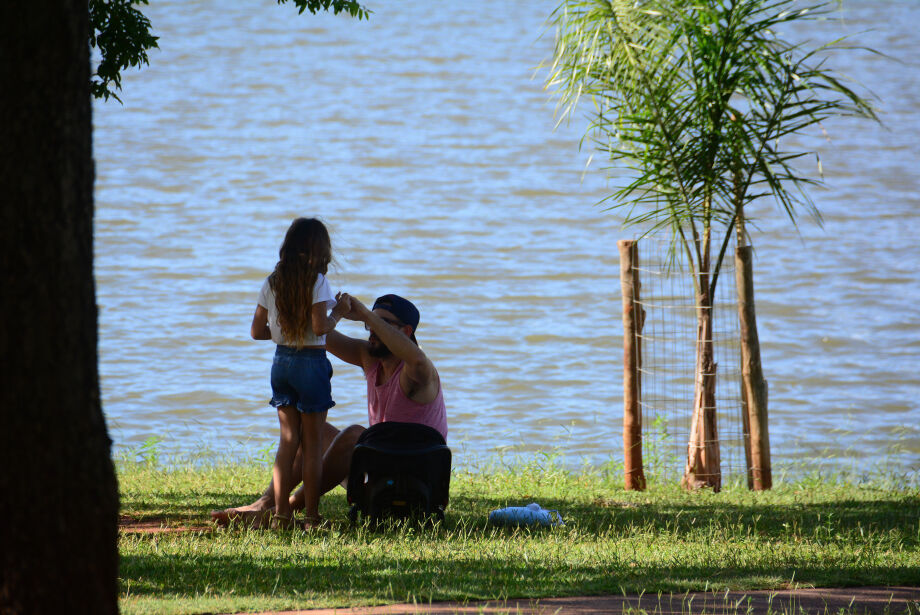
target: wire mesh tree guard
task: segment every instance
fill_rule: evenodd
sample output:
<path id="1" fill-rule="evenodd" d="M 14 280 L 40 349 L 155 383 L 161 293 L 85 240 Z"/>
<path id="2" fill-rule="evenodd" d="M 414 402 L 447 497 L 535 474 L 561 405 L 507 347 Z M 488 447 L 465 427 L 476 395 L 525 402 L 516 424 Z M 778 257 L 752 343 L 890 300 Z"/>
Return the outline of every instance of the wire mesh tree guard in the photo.
<path id="1" fill-rule="evenodd" d="M 645 236 L 638 240 L 621 242 L 621 281 L 623 288 L 624 329 L 624 345 L 624 447 L 627 489 L 645 488 L 645 473 L 663 480 L 679 479 L 688 457 L 694 399 L 694 385 L 696 374 L 697 310 L 692 280 L 683 254 L 670 252 L 670 239 L 656 236 Z M 717 440 L 720 472 L 728 482 L 750 482 L 751 463 L 747 411 L 742 390 L 741 341 L 733 258 L 724 260 L 713 300 L 713 338 L 716 380 L 714 436 Z M 628 272 L 622 267 L 625 261 L 631 261 Z"/>

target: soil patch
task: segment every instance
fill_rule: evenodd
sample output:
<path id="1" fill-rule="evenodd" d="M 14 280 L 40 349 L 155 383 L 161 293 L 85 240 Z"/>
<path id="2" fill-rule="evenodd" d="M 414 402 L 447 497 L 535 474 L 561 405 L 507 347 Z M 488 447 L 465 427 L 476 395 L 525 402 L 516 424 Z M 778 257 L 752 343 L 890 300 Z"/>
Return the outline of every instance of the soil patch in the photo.
<path id="1" fill-rule="evenodd" d="M 151 534 L 174 533 L 199 532 L 209 532 L 215 529 L 213 525 L 177 525 L 169 526 L 167 517 L 154 517 L 142 519 L 138 519 L 125 515 L 120 515 L 118 523 L 119 532 L 131 534 Z"/>
<path id="2" fill-rule="evenodd" d="M 399 604 L 370 607 L 268 612 L 259 615 L 376 615 L 473 614 L 579 615 L 601 613 L 619 614 L 680 615 L 766 615 L 770 614 L 805 615 L 835 615 L 841 611 L 854 614 L 920 615 L 920 587 L 850 587 L 768 591 L 724 592 L 693 592 L 677 594 L 594 596 L 560 598 L 528 599 L 466 603 Z"/>

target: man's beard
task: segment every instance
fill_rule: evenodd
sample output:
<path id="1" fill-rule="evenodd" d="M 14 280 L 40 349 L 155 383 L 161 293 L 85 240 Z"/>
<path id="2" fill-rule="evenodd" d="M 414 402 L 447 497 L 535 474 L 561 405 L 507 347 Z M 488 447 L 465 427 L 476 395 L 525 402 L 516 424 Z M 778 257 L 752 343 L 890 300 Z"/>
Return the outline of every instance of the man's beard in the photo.
<path id="1" fill-rule="evenodd" d="M 376 339 L 370 343 L 369 353 L 372 357 L 379 358 L 384 358 L 390 356 L 392 353 L 388 347 L 382 343 L 379 339 Z"/>

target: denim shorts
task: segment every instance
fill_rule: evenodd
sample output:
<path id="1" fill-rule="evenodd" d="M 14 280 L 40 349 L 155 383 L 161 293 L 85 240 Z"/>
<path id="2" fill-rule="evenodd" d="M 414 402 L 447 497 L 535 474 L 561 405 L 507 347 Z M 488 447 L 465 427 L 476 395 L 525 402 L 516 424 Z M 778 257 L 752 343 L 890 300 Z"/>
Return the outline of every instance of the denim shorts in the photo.
<path id="1" fill-rule="evenodd" d="M 292 406 L 302 413 L 314 413 L 326 411 L 335 405 L 331 395 L 331 385 L 332 367 L 324 349 L 312 348 L 299 349 L 278 345 L 274 357 L 271 372 L 272 397 L 270 404 L 275 407 Z"/>

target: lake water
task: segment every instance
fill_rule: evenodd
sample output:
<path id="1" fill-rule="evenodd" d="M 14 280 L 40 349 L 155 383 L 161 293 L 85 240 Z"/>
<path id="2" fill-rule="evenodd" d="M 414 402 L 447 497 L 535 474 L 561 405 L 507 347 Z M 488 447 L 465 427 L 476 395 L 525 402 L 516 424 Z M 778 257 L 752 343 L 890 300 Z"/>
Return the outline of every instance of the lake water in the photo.
<path id="1" fill-rule="evenodd" d="M 634 236 L 619 216 L 594 205 L 612 190 L 597 159 L 585 170 L 591 149 L 578 150 L 585 120 L 578 118 L 554 130 L 554 104 L 542 87 L 553 40 L 544 23 L 555 2 L 370 2 L 371 20 L 297 14 L 292 6 L 263 1 L 162 0 L 143 8 L 161 39 L 148 68 L 125 72 L 122 100 L 95 105 L 96 211 L 96 272 L 100 322 L 100 367 L 104 410 L 116 447 L 128 451 L 155 437 L 170 451 L 188 453 L 204 449 L 254 455 L 274 446 L 278 420 L 267 402 L 272 345 L 248 339 L 249 325 L 262 279 L 273 267 L 284 232 L 294 216 L 321 216 L 330 226 L 337 263 L 329 275 L 333 285 L 368 302 L 387 291 L 406 295 L 420 307 L 419 341 L 440 370 L 449 411 L 451 443 L 458 465 L 478 459 L 553 452 L 572 464 L 622 460 L 622 355 L 617 240 Z M 920 66 L 916 59 L 920 2 L 845 1 L 842 17 L 809 33 L 822 42 L 844 33 L 897 59 L 863 53 L 845 54 L 835 66 L 876 93 L 884 126 L 852 121 L 832 121 L 819 148 L 828 186 L 811 193 L 825 220 L 823 229 L 803 216 L 797 232 L 771 202 L 755 207 L 761 229 L 754 235 L 758 312 L 764 367 L 770 385 L 771 443 L 775 464 L 856 460 L 916 472 L 920 467 L 920 241 L 920 121 Z M 366 422 L 365 390 L 361 371 L 335 360 L 333 423 Z M 365 335 L 353 322 L 342 324 L 345 334 Z"/>

